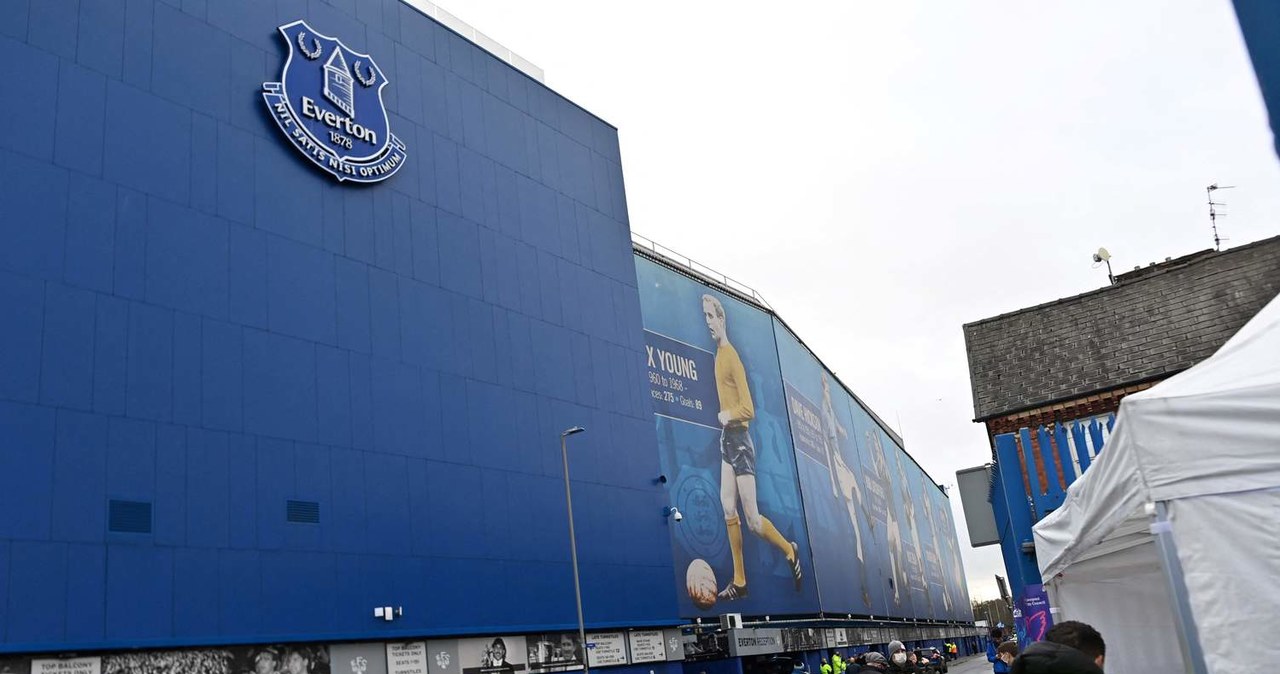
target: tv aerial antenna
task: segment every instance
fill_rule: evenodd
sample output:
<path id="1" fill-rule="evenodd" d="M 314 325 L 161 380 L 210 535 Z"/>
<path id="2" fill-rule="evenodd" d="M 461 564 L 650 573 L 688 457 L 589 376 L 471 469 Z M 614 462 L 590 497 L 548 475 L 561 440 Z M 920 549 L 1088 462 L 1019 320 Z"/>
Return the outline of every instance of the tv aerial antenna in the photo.
<path id="1" fill-rule="evenodd" d="M 1226 202 L 1214 201 L 1214 192 L 1223 189 L 1232 189 L 1236 186 L 1221 186 L 1216 183 L 1206 186 L 1206 191 L 1208 199 L 1209 213 L 1215 247 L 1215 251 L 1220 251 L 1220 241 L 1229 239 L 1220 238 L 1216 225 L 1216 219 L 1219 217 L 1226 217 L 1226 213 L 1218 212 L 1217 207 L 1227 205 Z"/>
<path id="2" fill-rule="evenodd" d="M 1092 256 L 1095 268 L 1101 263 L 1105 263 L 1108 270 L 1108 276 L 1110 284 L 1114 284 L 1115 282 L 1110 263 L 1111 255 L 1105 247 L 1100 247 Z"/>

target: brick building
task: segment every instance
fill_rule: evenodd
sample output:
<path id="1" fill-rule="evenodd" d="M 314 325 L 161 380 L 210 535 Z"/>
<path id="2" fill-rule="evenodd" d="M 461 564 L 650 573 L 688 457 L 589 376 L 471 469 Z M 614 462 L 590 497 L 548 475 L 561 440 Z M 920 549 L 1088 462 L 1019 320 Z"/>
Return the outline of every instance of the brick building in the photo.
<path id="1" fill-rule="evenodd" d="M 1031 525 L 1060 505 L 1068 485 L 1085 470 L 1106 441 L 1121 399 L 1193 366 L 1213 353 L 1280 291 L 1280 236 L 1222 251 L 1206 250 L 1120 274 L 1106 287 L 964 325 L 976 421 L 985 425 L 992 445 L 991 490 L 989 495 L 1014 596 L 1021 599 L 1025 586 L 1041 582 L 1033 553 L 1028 546 Z"/>

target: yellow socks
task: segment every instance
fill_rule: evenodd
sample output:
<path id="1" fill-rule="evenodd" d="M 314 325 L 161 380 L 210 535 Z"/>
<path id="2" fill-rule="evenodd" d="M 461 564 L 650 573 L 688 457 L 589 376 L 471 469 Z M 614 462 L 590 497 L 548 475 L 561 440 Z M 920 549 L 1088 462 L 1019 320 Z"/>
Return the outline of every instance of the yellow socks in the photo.
<path id="1" fill-rule="evenodd" d="M 769 542 L 781 550 L 789 561 L 793 560 L 795 552 L 790 542 L 785 539 L 768 518 L 761 515 L 762 529 L 761 535 Z"/>
<path id="2" fill-rule="evenodd" d="M 733 562 L 734 571 L 733 580 L 734 585 L 742 586 L 746 584 L 742 547 L 743 543 L 740 521 L 737 513 L 726 519 L 726 524 Z"/>

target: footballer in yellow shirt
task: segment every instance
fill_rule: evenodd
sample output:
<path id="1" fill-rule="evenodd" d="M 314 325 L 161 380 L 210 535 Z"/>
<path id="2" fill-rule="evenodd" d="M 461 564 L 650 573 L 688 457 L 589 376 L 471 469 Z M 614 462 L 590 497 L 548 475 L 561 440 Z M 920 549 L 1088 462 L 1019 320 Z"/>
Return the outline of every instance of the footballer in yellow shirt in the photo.
<path id="1" fill-rule="evenodd" d="M 712 339 L 716 343 L 715 374 L 719 405 L 718 421 L 721 426 L 721 483 L 720 494 L 733 561 L 733 579 L 717 594 L 720 600 L 744 599 L 748 593 L 742 548 L 743 542 L 738 506 L 740 502 L 749 530 L 780 550 L 789 562 L 797 591 L 802 585 L 802 576 L 797 543 L 787 541 L 770 520 L 759 512 L 757 502 L 755 449 L 748 429 L 755 412 L 744 366 L 736 350 L 729 341 L 724 307 L 717 297 L 708 294 L 701 296 L 704 318 Z"/>

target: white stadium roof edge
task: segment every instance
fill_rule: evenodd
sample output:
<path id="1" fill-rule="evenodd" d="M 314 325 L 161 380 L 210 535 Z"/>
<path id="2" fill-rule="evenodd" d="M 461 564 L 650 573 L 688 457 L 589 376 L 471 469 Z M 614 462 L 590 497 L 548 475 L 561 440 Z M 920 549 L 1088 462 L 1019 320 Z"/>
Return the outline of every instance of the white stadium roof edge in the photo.
<path id="1" fill-rule="evenodd" d="M 513 67 L 539 82 L 545 84 L 545 72 L 541 68 L 512 51 L 439 6 L 428 0 L 400 0 L 409 6 L 432 18 L 461 36 L 509 64 Z"/>

